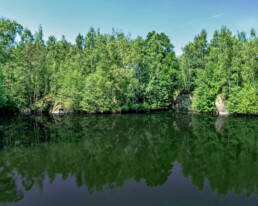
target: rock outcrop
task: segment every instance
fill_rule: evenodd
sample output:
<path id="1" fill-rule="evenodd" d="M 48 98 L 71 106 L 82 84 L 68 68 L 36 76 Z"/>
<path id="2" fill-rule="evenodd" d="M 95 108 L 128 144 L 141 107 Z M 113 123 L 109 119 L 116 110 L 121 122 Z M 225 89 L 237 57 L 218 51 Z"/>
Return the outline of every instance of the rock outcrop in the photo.
<path id="1" fill-rule="evenodd" d="M 226 103 L 224 99 L 223 99 L 221 95 L 218 95 L 215 101 L 215 105 L 218 111 L 219 115 L 227 115 L 229 114 L 227 109 L 226 107 Z"/>
<path id="2" fill-rule="evenodd" d="M 55 97 L 54 96 L 53 94 L 49 94 L 45 96 L 34 105 L 37 108 L 36 111 L 46 112 L 49 111 L 49 113 L 53 114 L 57 114 L 72 113 L 73 111 L 72 105 L 68 102 L 63 101 Z"/>
<path id="3" fill-rule="evenodd" d="M 175 103 L 173 107 L 174 110 L 177 111 L 191 111 L 192 109 L 191 104 L 192 106 L 193 96 L 192 94 L 185 94 L 179 93 L 177 96 L 176 94 L 174 99 Z"/>
<path id="4" fill-rule="evenodd" d="M 56 101 L 53 105 L 49 112 L 49 113 L 54 114 L 63 114 L 73 112 L 70 110 L 69 109 L 65 103 L 61 101 Z"/>

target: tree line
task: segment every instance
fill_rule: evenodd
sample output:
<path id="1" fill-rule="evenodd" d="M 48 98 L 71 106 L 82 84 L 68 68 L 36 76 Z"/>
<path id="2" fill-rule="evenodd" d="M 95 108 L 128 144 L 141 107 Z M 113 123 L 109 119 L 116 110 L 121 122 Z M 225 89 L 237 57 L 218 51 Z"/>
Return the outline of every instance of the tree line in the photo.
<path id="1" fill-rule="evenodd" d="M 10 111 L 25 111 L 26 109 L 48 111 L 54 108 L 60 108 L 68 112 L 77 111 L 84 111 L 90 113 L 101 112 L 116 112 L 136 110 L 145 110 L 168 109 L 172 108 L 175 101 L 176 93 L 194 93 L 192 106 L 193 110 L 204 112 L 212 112 L 216 110 L 214 104 L 216 96 L 220 93 L 227 102 L 228 109 L 233 113 L 257 113 L 258 104 L 257 95 L 257 80 L 258 66 L 257 62 L 258 42 L 255 31 L 251 29 L 251 35 L 247 38 L 244 32 L 233 35 L 226 27 L 222 27 L 220 31 L 215 31 L 212 41 L 208 42 L 205 29 L 195 37 L 193 42 L 186 45 L 183 50 L 183 55 L 176 57 L 173 46 L 168 36 L 163 33 L 149 32 L 146 38 L 138 37 L 134 39 L 122 32 L 113 30 L 111 34 L 102 34 L 99 29 L 90 28 L 89 32 L 84 36 L 80 34 L 77 36 L 74 44 L 67 41 L 64 36 L 58 41 L 54 36 L 50 36 L 47 41 L 43 41 L 43 31 L 42 27 L 34 34 L 28 29 L 14 21 L 1 17 L 0 22 L 0 106 Z"/>

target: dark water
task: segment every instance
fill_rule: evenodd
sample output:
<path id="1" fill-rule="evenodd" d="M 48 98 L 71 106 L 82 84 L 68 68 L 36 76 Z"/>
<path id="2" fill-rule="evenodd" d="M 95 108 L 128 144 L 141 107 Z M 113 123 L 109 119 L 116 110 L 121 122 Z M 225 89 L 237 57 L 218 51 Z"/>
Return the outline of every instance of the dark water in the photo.
<path id="1" fill-rule="evenodd" d="M 0 115 L 0 205 L 48 206 L 67 205 L 90 205 L 94 206 L 103 205 L 130 205 L 134 206 L 143 205 L 149 206 L 154 205 L 258 205 L 258 117 L 219 117 L 211 115 L 181 114 L 165 112 L 163 113 L 141 114 L 105 115 L 76 115 L 54 116 L 14 116 Z"/>

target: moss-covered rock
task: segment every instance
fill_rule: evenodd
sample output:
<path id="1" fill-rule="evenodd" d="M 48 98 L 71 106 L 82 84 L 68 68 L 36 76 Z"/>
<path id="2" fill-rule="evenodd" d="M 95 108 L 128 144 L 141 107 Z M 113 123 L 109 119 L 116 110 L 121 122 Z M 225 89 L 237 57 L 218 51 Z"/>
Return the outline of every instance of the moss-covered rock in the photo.
<path id="1" fill-rule="evenodd" d="M 73 107 L 72 106 L 69 102 L 62 101 L 60 98 L 56 97 L 52 94 L 49 94 L 45 96 L 34 105 L 35 108 L 38 108 L 35 110 L 43 112 L 48 112 L 54 114 L 70 113 L 74 111 Z"/>
<path id="2" fill-rule="evenodd" d="M 181 92 L 181 93 L 176 94 L 174 98 L 175 104 L 173 105 L 173 109 L 176 111 L 192 111 L 192 106 L 193 96 L 190 92 L 190 94 L 185 94 Z"/>

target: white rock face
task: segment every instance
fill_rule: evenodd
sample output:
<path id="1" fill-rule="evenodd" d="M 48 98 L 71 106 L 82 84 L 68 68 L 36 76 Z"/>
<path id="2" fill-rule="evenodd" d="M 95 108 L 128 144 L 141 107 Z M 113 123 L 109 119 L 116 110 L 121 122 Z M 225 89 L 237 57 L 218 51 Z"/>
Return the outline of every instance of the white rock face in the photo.
<path id="1" fill-rule="evenodd" d="M 219 113 L 219 115 L 227 115 L 229 114 L 226 108 L 226 106 L 225 102 L 220 95 L 218 95 L 215 101 L 215 104 L 217 109 Z"/>

